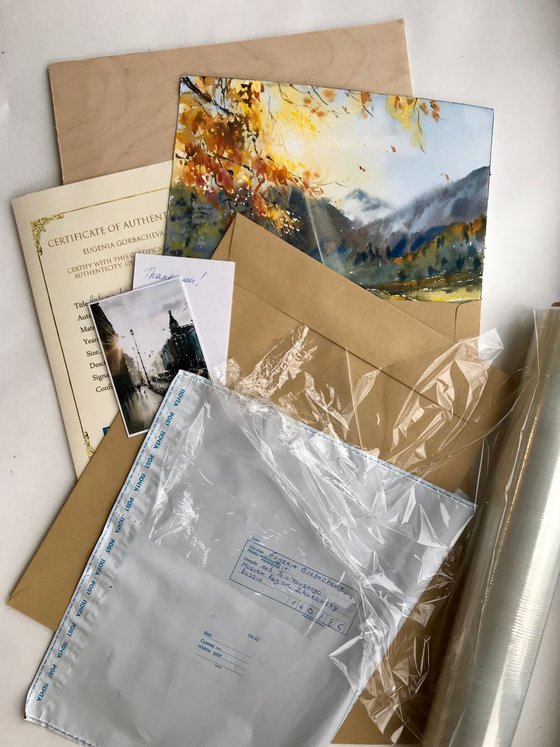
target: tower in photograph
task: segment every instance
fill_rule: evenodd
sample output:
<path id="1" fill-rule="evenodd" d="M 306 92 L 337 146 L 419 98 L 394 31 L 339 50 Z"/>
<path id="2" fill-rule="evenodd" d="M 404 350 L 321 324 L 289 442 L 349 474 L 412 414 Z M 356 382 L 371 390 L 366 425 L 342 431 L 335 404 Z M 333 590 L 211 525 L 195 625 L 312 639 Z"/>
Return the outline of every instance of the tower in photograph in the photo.
<path id="1" fill-rule="evenodd" d="M 161 358 L 166 369 L 173 376 L 181 369 L 194 371 L 202 375 L 206 375 L 206 368 L 200 344 L 193 324 L 180 325 L 169 309 L 169 326 L 170 336 L 161 349 Z"/>

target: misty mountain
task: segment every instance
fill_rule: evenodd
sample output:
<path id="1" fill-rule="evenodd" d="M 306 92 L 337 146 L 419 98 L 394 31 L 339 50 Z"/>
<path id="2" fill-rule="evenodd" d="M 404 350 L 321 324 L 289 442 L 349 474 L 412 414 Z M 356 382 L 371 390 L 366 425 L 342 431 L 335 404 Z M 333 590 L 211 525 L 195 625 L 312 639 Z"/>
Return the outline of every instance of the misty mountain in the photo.
<path id="1" fill-rule="evenodd" d="M 392 212 L 391 206 L 386 202 L 376 197 L 369 195 L 365 190 L 357 188 L 350 192 L 344 199 L 335 202 L 336 207 L 357 226 L 362 226 L 379 219 L 384 218 Z"/>
<path id="2" fill-rule="evenodd" d="M 323 197 L 313 197 L 294 187 L 288 190 L 270 186 L 265 195 L 266 201 L 286 211 L 292 224 L 290 228 L 275 226 L 271 220 L 253 213 L 250 191 L 235 196 L 235 209 L 359 285 L 381 295 L 414 297 L 418 293 L 456 293 L 459 288 L 474 289 L 480 286 L 485 238 L 489 167 L 481 167 L 455 182 L 446 183 L 418 196 L 396 211 L 388 204 L 360 189 L 351 190 L 345 199 L 333 204 Z M 171 188 L 171 202 L 174 212 L 167 223 L 166 252 L 170 254 L 210 257 L 232 217 L 231 197 L 224 193 L 211 202 L 195 191 L 178 185 Z"/>
<path id="3" fill-rule="evenodd" d="M 356 228 L 347 239 L 350 246 L 358 250 L 368 247 L 390 248 L 391 258 L 399 257 L 411 252 L 415 252 L 432 241 L 445 227 L 455 223 L 469 223 L 486 214 L 489 182 L 489 167 L 482 167 L 473 171 L 460 180 L 433 189 L 412 200 L 409 204 L 380 219 L 375 220 L 362 227 Z"/>

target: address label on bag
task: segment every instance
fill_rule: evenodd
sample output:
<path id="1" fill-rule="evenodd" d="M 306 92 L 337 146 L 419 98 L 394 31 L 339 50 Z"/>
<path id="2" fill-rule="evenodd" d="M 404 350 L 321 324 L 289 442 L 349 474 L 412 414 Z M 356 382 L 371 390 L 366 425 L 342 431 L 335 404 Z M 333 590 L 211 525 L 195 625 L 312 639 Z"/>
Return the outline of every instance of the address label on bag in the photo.
<path id="1" fill-rule="evenodd" d="M 318 624 L 332 629 L 346 636 L 356 616 L 358 609 L 358 602 L 355 591 L 348 585 L 269 548 L 256 541 L 249 540 L 246 543 L 230 576 L 230 580 L 280 603 L 292 609 Z"/>

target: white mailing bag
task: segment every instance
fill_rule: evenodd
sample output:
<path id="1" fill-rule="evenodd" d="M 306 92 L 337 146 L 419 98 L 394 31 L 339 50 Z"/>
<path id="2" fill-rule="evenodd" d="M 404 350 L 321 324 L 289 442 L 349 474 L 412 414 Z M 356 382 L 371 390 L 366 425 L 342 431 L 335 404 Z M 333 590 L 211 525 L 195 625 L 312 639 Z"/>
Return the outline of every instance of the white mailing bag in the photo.
<path id="1" fill-rule="evenodd" d="M 168 391 L 28 694 L 25 717 L 86 745 L 101 747 L 317 747 L 330 739 L 449 550 L 473 515 L 473 505 L 382 461 L 289 418 L 273 406 L 215 386 L 195 375 L 180 372 Z"/>

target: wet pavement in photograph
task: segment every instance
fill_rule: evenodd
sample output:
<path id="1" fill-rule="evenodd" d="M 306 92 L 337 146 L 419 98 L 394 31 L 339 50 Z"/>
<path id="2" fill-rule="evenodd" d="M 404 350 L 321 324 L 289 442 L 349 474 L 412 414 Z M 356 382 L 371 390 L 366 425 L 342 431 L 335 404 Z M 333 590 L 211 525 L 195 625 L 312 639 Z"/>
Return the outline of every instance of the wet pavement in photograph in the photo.
<path id="1" fill-rule="evenodd" d="M 142 385 L 122 403 L 123 414 L 130 434 L 141 432 L 149 428 L 163 398 L 162 394 L 156 392 L 144 385 Z"/>

